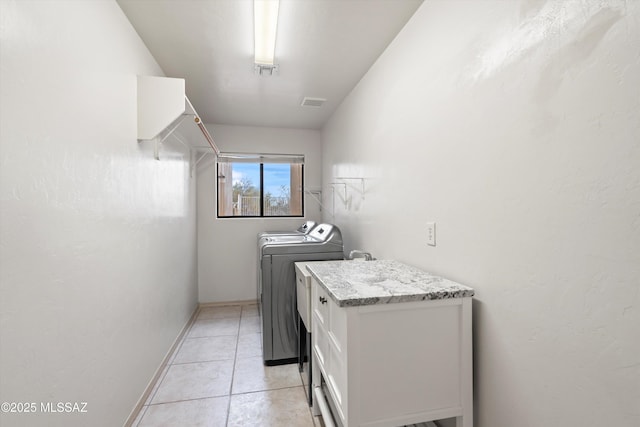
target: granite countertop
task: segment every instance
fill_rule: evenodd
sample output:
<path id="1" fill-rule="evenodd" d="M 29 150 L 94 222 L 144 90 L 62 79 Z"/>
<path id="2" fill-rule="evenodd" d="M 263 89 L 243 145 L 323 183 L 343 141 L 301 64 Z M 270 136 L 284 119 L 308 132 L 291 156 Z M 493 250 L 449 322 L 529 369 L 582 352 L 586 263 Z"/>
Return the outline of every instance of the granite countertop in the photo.
<path id="1" fill-rule="evenodd" d="M 333 261 L 311 262 L 307 263 L 307 269 L 322 287 L 326 289 L 333 300 L 342 307 L 442 299 L 469 297 L 474 295 L 473 289 L 455 282 L 393 260 L 375 260 L 373 261 Z"/>

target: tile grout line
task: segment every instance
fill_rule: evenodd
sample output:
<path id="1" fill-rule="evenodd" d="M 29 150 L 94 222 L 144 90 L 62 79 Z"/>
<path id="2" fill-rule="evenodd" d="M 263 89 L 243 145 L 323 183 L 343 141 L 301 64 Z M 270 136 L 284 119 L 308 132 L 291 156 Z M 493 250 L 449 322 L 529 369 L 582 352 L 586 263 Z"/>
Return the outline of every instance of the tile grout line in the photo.
<path id="1" fill-rule="evenodd" d="M 218 396 L 206 396 L 190 398 L 184 399 L 174 400 L 163 402 L 156 403 L 148 405 L 146 406 L 157 406 L 177 403 L 194 401 L 211 399 L 215 399 L 225 397 L 228 395 L 220 395 Z"/>
<path id="2" fill-rule="evenodd" d="M 233 385 L 235 373 L 239 343 L 240 335 L 240 326 L 242 322 L 242 305 L 240 315 L 237 335 L 235 352 L 233 362 L 231 380 L 229 388 L 227 411 L 225 422 L 225 426 L 228 426 L 229 419 Z"/>
<path id="3" fill-rule="evenodd" d="M 229 358 L 225 359 L 217 359 L 205 360 L 201 360 L 189 362 L 180 362 L 171 364 L 175 366 L 179 365 L 198 364 L 203 363 L 222 362 L 226 361 L 233 360 L 233 358 Z"/>
<path id="4" fill-rule="evenodd" d="M 283 390 L 301 388 L 302 393 L 304 397 L 305 403 L 307 403 L 306 398 L 306 394 L 304 388 L 305 386 L 301 376 L 300 375 L 301 384 L 294 386 L 288 386 L 270 389 L 260 390 L 256 390 L 240 393 L 231 394 L 229 398 L 229 405 L 233 396 L 240 396 L 244 395 L 261 393 L 265 393 L 278 390 Z M 308 405 L 308 414 L 311 421 L 311 425 L 316 427 L 316 421 L 313 412 L 312 408 Z M 234 362 L 234 376 L 235 374 L 235 364 L 238 359 L 237 349 L 236 351 L 236 356 Z M 230 412 L 230 406 L 227 415 L 227 427 L 228 425 L 228 419 Z M 243 316 L 243 309 L 241 312 L 241 323 Z M 238 334 L 238 344 L 239 342 L 240 331 Z M 259 313 L 258 316 L 247 316 L 250 317 L 259 317 Z"/>
<path id="5" fill-rule="evenodd" d="M 159 405 L 166 403 L 171 403 L 201 399 L 202 398 L 187 399 L 165 402 L 150 403 L 152 402 L 168 372 L 173 365 L 181 365 L 201 363 L 214 362 L 219 360 L 203 361 L 191 362 L 175 363 L 178 354 L 182 348 L 186 340 L 190 339 L 209 338 L 221 336 L 235 336 L 233 335 L 219 335 L 211 336 L 191 337 L 189 336 L 195 324 L 199 319 L 201 309 L 198 308 L 192 323 L 189 327 L 169 358 L 163 372 L 154 385 L 152 392 L 143 406 L 144 407 Z M 219 361 L 229 360 L 233 360 L 231 359 L 223 359 Z M 213 396 L 216 397 L 225 397 L 223 396 Z M 212 319 L 203 319 L 207 321 Z M 237 348 L 237 342 L 236 344 L 236 350 Z"/>
<path id="6" fill-rule="evenodd" d="M 287 386 L 275 388 L 266 389 L 262 390 L 256 390 L 239 393 L 231 394 L 234 396 L 240 396 L 250 394 L 261 393 L 265 393 L 273 391 L 285 390 L 290 389 L 295 389 L 303 386 L 299 385 L 301 386 L 295 385 L 297 386 Z"/>
<path id="7" fill-rule="evenodd" d="M 231 418 L 231 405 L 233 397 L 237 396 L 257 394 L 280 390 L 294 390 L 300 388 L 302 393 L 303 399 L 307 404 L 304 389 L 304 384 L 301 376 L 299 385 L 292 385 L 275 388 L 268 388 L 264 390 L 252 390 L 233 394 L 233 389 L 235 378 L 235 371 L 238 366 L 239 359 L 248 357 L 249 356 L 242 357 L 239 355 L 240 343 L 240 337 L 242 333 L 241 325 L 243 324 L 243 319 L 250 319 L 252 325 L 255 317 L 259 318 L 259 313 L 256 317 L 248 314 L 243 305 L 240 311 L 240 315 L 237 319 L 238 328 L 236 334 L 205 336 L 189 336 L 191 328 L 187 331 L 175 350 L 166 369 L 155 388 L 153 395 L 148 402 L 143 408 L 139 421 L 146 417 L 149 408 L 166 404 L 174 403 L 200 401 L 215 398 L 227 397 L 227 411 L 224 425 L 229 427 Z M 224 394 L 217 396 L 206 396 L 182 399 L 168 402 L 164 402 L 150 403 L 158 392 L 160 384 L 164 381 L 170 367 L 178 365 L 182 365 L 222 361 L 225 360 L 232 362 L 232 368 L 229 388 L 225 394 L 223 390 L 219 390 Z M 221 337 L 221 336 L 236 337 L 236 344 L 232 358 L 217 360 L 212 360 L 188 362 L 177 362 L 178 358 L 177 356 L 187 342 L 200 338 L 204 338 Z M 308 416 L 311 421 L 311 426 L 317 426 L 310 407 L 308 409 Z M 261 335 L 260 331 L 255 334 Z"/>

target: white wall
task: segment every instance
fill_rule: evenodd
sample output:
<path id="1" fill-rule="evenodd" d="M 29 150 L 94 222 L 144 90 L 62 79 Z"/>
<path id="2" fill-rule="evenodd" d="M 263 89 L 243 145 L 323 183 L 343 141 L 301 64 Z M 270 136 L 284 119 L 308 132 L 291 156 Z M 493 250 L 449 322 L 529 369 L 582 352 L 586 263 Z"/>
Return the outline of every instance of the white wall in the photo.
<path id="1" fill-rule="evenodd" d="M 304 195 L 305 218 L 229 218 L 217 219 L 216 214 L 216 168 L 212 155 L 198 163 L 197 216 L 198 238 L 198 267 L 199 301 L 203 303 L 256 300 L 257 296 L 257 234 L 262 231 L 285 230 L 294 230 L 307 220 L 321 221 L 320 205 L 310 196 Z M 222 151 L 231 152 L 301 154 L 305 154 L 304 177 L 305 187 L 313 190 L 321 188 L 321 154 L 320 131 L 312 130 L 253 127 L 207 124 L 207 128 Z"/>
<path id="2" fill-rule="evenodd" d="M 87 402 L 86 414 L 0 414 L 1 426 L 122 426 L 173 342 L 197 305 L 195 217 L 195 179 L 189 179 L 188 153 L 165 145 L 161 161 L 154 160 L 152 146 L 136 142 L 136 74 L 161 75 L 161 70 L 114 1 L 0 1 L 0 14 L 0 243 L 0 402 L 37 402 L 46 402 Z"/>
<path id="3" fill-rule="evenodd" d="M 476 427 L 603 426 L 630 427 L 640 425 L 640 61 L 640 1 L 438 1 L 425 2 L 404 29 L 341 106 L 323 130 L 323 180 L 327 204 L 331 181 L 337 176 L 366 177 L 365 198 L 350 186 L 346 206 L 340 201 L 333 217 L 325 210 L 325 221 L 335 220 L 345 234 L 347 248 L 369 249 L 377 258 L 395 258 L 474 287 Z M 437 247 L 426 246 L 426 221 L 436 221 Z"/>

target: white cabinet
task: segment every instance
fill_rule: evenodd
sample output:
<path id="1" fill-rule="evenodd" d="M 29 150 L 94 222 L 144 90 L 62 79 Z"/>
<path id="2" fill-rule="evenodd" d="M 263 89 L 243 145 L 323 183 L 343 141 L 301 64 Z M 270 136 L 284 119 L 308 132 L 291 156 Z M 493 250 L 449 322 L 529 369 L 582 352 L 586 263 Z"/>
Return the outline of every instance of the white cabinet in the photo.
<path id="1" fill-rule="evenodd" d="M 314 359 L 314 386 L 319 386 L 323 376 L 335 408 L 335 416 L 343 426 L 397 426 L 447 418 L 456 417 L 458 426 L 472 427 L 472 376 L 471 297 L 346 307 L 339 307 L 324 288 L 312 279 L 312 332 Z"/>
<path id="2" fill-rule="evenodd" d="M 180 78 L 173 78 L 150 76 L 138 76 L 137 83 L 138 118 L 138 140 L 151 140 L 157 136 L 173 122 L 179 118 L 186 111 L 185 90 L 185 80 Z"/>
<path id="3" fill-rule="evenodd" d="M 161 143 L 180 126 L 186 118 L 186 123 L 191 122 L 191 126 L 185 126 L 182 133 L 187 133 L 187 140 L 192 139 L 208 143 L 204 145 L 191 143 L 195 149 L 211 148 L 215 154 L 219 154 L 219 150 L 211 136 L 185 94 L 185 79 L 151 76 L 137 76 L 137 139 L 141 141 L 156 140 L 156 149 L 159 138 Z M 158 156 L 156 151 L 156 160 Z"/>
<path id="4" fill-rule="evenodd" d="M 312 281 L 312 299 L 313 315 L 312 326 L 313 330 L 312 335 L 314 353 L 317 359 L 316 373 L 319 368 L 324 375 L 341 418 L 345 418 L 345 400 L 347 396 L 347 383 L 346 362 L 347 358 L 346 311 L 338 307 L 330 298 L 325 290 Z"/>

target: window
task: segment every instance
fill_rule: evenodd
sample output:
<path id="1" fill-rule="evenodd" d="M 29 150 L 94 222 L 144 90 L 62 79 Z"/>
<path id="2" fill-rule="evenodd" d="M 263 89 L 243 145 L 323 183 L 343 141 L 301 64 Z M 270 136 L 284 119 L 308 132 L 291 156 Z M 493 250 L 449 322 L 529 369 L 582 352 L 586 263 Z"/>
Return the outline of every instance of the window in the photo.
<path id="1" fill-rule="evenodd" d="M 303 156 L 232 154 L 222 154 L 218 157 L 217 172 L 218 180 L 217 191 L 217 217 L 290 217 L 303 216 Z"/>

